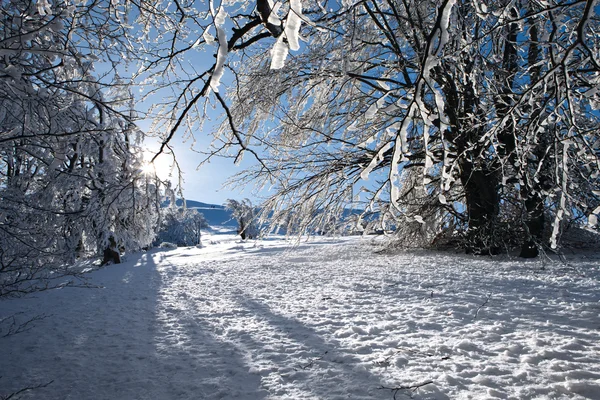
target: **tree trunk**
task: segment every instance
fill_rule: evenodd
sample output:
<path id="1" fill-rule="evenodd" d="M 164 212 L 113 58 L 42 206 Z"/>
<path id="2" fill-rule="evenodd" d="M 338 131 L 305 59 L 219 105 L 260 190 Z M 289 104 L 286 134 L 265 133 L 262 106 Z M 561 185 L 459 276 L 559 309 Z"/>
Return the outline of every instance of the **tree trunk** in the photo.
<path id="1" fill-rule="evenodd" d="M 495 223 L 499 210 L 498 176 L 495 173 L 487 168 L 474 168 L 473 164 L 465 160 L 461 165 L 461 182 L 464 188 L 466 200 L 468 220 L 467 252 L 477 254 L 498 254 L 500 249 L 495 239 Z"/>
<path id="2" fill-rule="evenodd" d="M 245 221 L 242 219 L 240 219 L 239 222 L 240 227 L 239 228 L 239 233 L 243 241 L 244 240 L 246 239 L 246 230 Z"/>
<path id="3" fill-rule="evenodd" d="M 520 257 L 525 258 L 534 258 L 539 255 L 538 244 L 542 242 L 543 234 L 545 226 L 544 205 L 544 198 L 540 193 L 541 190 L 548 190 L 551 186 L 549 183 L 548 174 L 552 167 L 551 161 L 546 152 L 551 142 L 551 134 L 546 131 L 542 136 L 542 140 L 533 148 L 533 153 L 538 164 L 532 163 L 527 165 L 525 172 L 527 173 L 531 170 L 536 171 L 541 166 L 538 179 L 527 179 L 521 189 L 521 197 L 524 201 L 524 205 L 526 213 L 525 219 L 526 237 L 521 248 Z M 540 76 L 540 67 L 538 63 L 541 53 L 538 42 L 538 31 L 535 22 L 528 20 L 531 24 L 529 30 L 530 39 L 528 50 L 528 63 L 530 67 L 530 79 L 533 83 L 538 80 Z M 532 119 L 537 119 L 544 109 L 538 106 L 532 113 Z"/>
<path id="4" fill-rule="evenodd" d="M 526 213 L 525 218 L 526 237 L 521 249 L 520 257 L 527 258 L 536 258 L 539 254 L 538 246 L 543 240 L 543 236 L 546 222 L 544 213 L 545 209 L 545 199 L 542 193 L 549 191 L 552 186 L 552 180 L 551 176 L 553 168 L 554 159 L 547 152 L 548 147 L 550 146 L 551 136 L 550 132 L 546 132 L 541 140 L 537 145 L 533 151 L 536 162 L 528 165 L 528 169 L 532 171 L 537 171 L 537 180 L 532 177 L 527 178 L 521 190 L 521 196 L 524 201 L 524 205 Z"/>
<path id="5" fill-rule="evenodd" d="M 461 153 L 465 152 L 469 154 L 461 158 L 460 165 L 460 179 L 465 193 L 468 221 L 467 242 L 466 249 L 467 253 L 484 254 L 497 254 L 499 250 L 498 244 L 494 242 L 495 232 L 495 224 L 499 211 L 500 196 L 498 191 L 499 179 L 494 167 L 481 155 L 485 150 L 477 146 L 472 149 L 472 143 L 476 143 L 483 134 L 481 130 L 462 123 L 469 120 L 468 114 L 473 114 L 485 118 L 479 99 L 473 89 L 475 83 L 470 81 L 468 76 L 474 66 L 473 62 L 466 62 L 465 67 L 467 77 L 460 90 L 457 86 L 457 81 L 450 76 L 444 74 L 440 68 L 436 70 L 438 80 L 446 97 L 446 105 L 444 112 L 448 117 L 451 128 L 446 132 L 446 136 L 456 147 L 456 152 Z"/>
<path id="6" fill-rule="evenodd" d="M 527 197 L 525 197 L 525 206 L 527 214 L 525 223 L 527 230 L 527 238 L 522 245 L 519 257 L 526 258 L 536 258 L 539 254 L 538 246 L 537 244 L 541 242 L 545 224 L 544 209 L 544 199 L 536 193 L 528 193 Z"/>
<path id="7" fill-rule="evenodd" d="M 120 256 L 118 251 L 113 249 L 109 246 L 104 250 L 103 257 L 104 255 L 103 260 L 101 265 L 103 266 L 111 262 L 114 264 L 120 264 Z"/>

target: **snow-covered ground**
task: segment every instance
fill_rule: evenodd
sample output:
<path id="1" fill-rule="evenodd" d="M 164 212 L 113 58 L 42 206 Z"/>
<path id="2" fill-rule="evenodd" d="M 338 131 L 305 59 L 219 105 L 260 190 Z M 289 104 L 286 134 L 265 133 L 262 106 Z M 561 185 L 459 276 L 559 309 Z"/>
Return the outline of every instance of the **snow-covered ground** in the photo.
<path id="1" fill-rule="evenodd" d="M 0 303 L 0 317 L 16 312 L 48 315 L 30 331 L 0 339 L 0 397 L 26 386 L 53 382 L 47 387 L 25 393 L 24 398 L 53 399 L 402 399 L 411 397 L 417 399 L 600 399 L 600 255 L 568 256 L 566 261 L 543 259 L 526 262 L 504 256 L 493 258 L 418 251 L 381 253 L 370 238 L 320 239 L 290 245 L 281 239 L 242 243 L 231 235 L 204 237 L 205 248 L 185 248 L 129 256 L 124 264 L 107 266 L 90 274 L 90 281 L 102 287 L 95 289 L 69 288 L 41 293 L 33 297 Z"/>

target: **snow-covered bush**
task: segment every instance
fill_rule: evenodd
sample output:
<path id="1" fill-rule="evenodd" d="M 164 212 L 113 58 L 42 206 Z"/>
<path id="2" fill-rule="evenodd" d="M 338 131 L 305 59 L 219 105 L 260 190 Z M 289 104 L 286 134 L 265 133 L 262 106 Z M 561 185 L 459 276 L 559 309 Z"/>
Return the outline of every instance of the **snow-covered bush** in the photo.
<path id="1" fill-rule="evenodd" d="M 208 223 L 203 214 L 200 213 L 193 209 L 170 207 L 161 209 L 161 220 L 160 229 L 154 243 L 162 243 L 164 242 L 173 243 L 177 246 L 195 246 L 201 244 L 201 230 L 205 229 L 209 227 Z"/>

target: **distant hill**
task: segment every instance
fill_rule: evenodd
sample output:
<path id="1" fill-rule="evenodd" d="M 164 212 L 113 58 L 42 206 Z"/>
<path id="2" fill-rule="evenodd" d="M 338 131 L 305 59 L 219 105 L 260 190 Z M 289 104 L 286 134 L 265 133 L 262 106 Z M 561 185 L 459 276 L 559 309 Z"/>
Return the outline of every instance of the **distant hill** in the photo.
<path id="1" fill-rule="evenodd" d="M 222 205 L 220 205 L 205 203 L 193 200 L 187 200 L 186 198 L 186 204 L 187 208 L 202 209 L 218 209 L 223 210 L 226 208 Z M 181 199 L 177 199 L 176 201 L 176 205 L 179 206 L 183 206 L 183 200 Z M 168 201 L 167 204 L 168 206 Z"/>
<path id="2" fill-rule="evenodd" d="M 219 205 L 190 200 L 186 199 L 186 207 L 189 209 L 194 209 L 203 214 L 211 227 L 220 227 L 218 226 L 226 227 L 237 228 L 237 221 L 232 218 L 231 211 L 225 209 L 224 205 Z M 179 207 L 183 206 L 183 199 L 177 199 L 175 204 Z M 168 199 L 162 203 L 162 207 L 168 207 L 170 204 L 170 200 Z"/>
<path id="3" fill-rule="evenodd" d="M 193 200 L 186 200 L 186 207 L 189 209 L 194 209 L 203 214 L 211 227 L 223 227 L 237 229 L 237 221 L 233 218 L 230 210 L 228 210 L 222 205 L 211 204 Z M 362 214 L 362 210 L 356 209 L 345 209 L 342 216 L 344 219 Z M 363 218 L 366 221 L 375 221 L 378 217 L 378 213 L 374 213 Z M 183 206 L 183 199 L 177 199 L 175 204 L 179 207 Z M 170 204 L 170 200 L 168 199 L 162 203 L 162 207 L 168 207 Z M 285 229 L 281 228 L 278 233 L 285 233 Z"/>
<path id="4" fill-rule="evenodd" d="M 208 222 L 211 227 L 225 226 L 226 227 L 237 228 L 237 221 L 232 218 L 231 211 L 227 210 L 222 207 L 218 208 L 204 207 L 193 207 L 188 204 L 188 209 L 195 209 L 200 213 L 204 215 Z"/>

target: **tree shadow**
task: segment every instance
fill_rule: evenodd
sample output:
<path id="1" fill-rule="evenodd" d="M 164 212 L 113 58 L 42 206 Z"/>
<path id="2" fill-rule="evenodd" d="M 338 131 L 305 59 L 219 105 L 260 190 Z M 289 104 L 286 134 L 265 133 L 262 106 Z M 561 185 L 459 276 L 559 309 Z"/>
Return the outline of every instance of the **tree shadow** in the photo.
<path id="1" fill-rule="evenodd" d="M 27 311 L 54 311 L 54 315 L 39 322 L 38 328 L 0 340 L 0 395 L 12 393 L 21 388 L 53 381 L 52 385 L 22 394 L 22 398 L 67 399 L 260 399 L 266 395 L 260 388 L 260 377 L 250 372 L 245 360 L 236 347 L 220 341 L 194 317 L 176 308 L 164 287 L 168 275 L 157 269 L 153 253 L 145 253 L 137 259 L 118 265 L 111 265 L 93 273 L 90 279 L 102 289 L 66 289 L 48 292 L 23 300 L 21 308 Z"/>
<path id="2" fill-rule="evenodd" d="M 367 365 L 335 339 L 328 339 L 315 329 L 292 317 L 283 315 L 273 311 L 269 305 L 240 292 L 234 296 L 238 309 L 246 310 L 257 320 L 268 325 L 268 330 L 249 327 L 248 331 L 237 338 L 240 346 L 252 352 L 255 364 L 262 367 L 263 379 L 268 386 L 270 380 L 278 383 L 268 390 L 273 396 L 296 395 L 300 397 L 338 399 L 390 399 L 390 392 L 382 389 L 381 377 L 370 373 L 371 365 Z M 271 331 L 271 336 L 265 336 L 265 331 Z"/>

